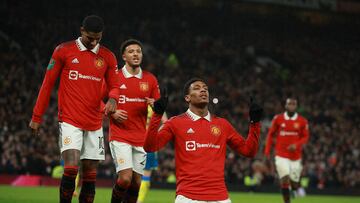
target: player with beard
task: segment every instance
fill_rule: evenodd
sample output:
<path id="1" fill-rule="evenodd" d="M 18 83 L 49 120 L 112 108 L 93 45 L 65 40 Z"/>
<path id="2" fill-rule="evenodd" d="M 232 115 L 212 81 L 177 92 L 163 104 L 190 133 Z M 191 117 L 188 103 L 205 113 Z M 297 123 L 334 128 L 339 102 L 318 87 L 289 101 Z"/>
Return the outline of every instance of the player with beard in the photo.
<path id="1" fill-rule="evenodd" d="M 275 151 L 275 164 L 278 175 L 280 179 L 280 185 L 284 202 L 285 203 L 290 203 L 290 186 L 293 191 L 298 191 L 298 194 L 304 194 L 304 190 L 300 186 L 300 180 L 302 168 L 301 159 L 303 145 L 307 143 L 309 136 L 308 121 L 296 112 L 297 106 L 297 99 L 293 97 L 289 97 L 286 101 L 285 108 L 285 112 L 274 117 L 268 133 L 264 152 L 266 157 L 269 158 L 274 138 L 276 140 Z"/>
<path id="2" fill-rule="evenodd" d="M 34 134 L 38 134 L 43 115 L 49 103 L 51 92 L 59 76 L 60 80 L 58 94 L 59 139 L 61 155 L 64 162 L 64 171 L 60 185 L 60 203 L 70 203 L 75 189 L 75 180 L 79 170 L 79 161 L 81 165 L 82 186 L 79 198 L 79 202 L 93 202 L 95 194 L 95 185 L 98 162 L 105 159 L 103 132 L 102 125 L 103 113 L 109 115 L 115 112 L 119 93 L 119 89 L 117 63 L 115 56 L 111 51 L 99 44 L 102 37 L 104 26 L 103 19 L 95 15 L 91 15 L 84 18 L 80 31 L 81 35 L 78 39 L 63 43 L 57 46 L 47 67 L 46 73 L 34 108 L 32 118 L 29 125 Z M 107 84 L 109 88 L 107 104 L 102 108 L 99 107 L 103 97 L 102 90 L 103 83 Z"/>

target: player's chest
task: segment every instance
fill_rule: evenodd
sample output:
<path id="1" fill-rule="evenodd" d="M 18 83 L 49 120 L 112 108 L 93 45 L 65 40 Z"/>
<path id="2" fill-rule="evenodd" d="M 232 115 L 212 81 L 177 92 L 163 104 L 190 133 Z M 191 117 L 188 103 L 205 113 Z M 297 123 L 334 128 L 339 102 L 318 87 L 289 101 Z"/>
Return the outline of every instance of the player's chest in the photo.
<path id="1" fill-rule="evenodd" d="M 300 124 L 302 123 L 296 120 L 284 120 L 279 122 L 279 127 L 280 131 L 287 131 L 296 132 L 300 132 L 302 124 Z"/>
<path id="2" fill-rule="evenodd" d="M 150 82 L 145 80 L 140 80 L 136 78 L 120 78 L 120 95 L 124 95 L 128 97 L 135 98 L 140 98 L 151 97 L 152 90 L 151 87 L 152 87 Z"/>
<path id="3" fill-rule="evenodd" d="M 191 122 L 177 125 L 176 134 L 181 136 L 177 136 L 177 139 L 179 139 L 179 141 L 192 140 L 202 142 L 211 142 L 215 143 L 222 142 L 225 138 L 225 134 L 224 130 L 221 125 L 214 123 L 209 123 L 208 121 L 202 120 L 204 121 Z"/>
<path id="4" fill-rule="evenodd" d="M 207 153 L 211 154 L 216 153 L 223 150 L 226 145 L 226 138 L 224 130 L 220 125 L 216 124 L 211 124 L 206 121 L 198 122 L 180 125 L 179 123 L 177 130 L 175 140 L 177 147 L 184 153 L 188 155 L 192 155 L 196 156 L 197 152 Z M 195 154 L 192 153 L 195 152 Z"/>
<path id="5" fill-rule="evenodd" d="M 105 73 L 108 66 L 107 62 L 106 61 L 102 56 L 94 54 L 90 52 L 77 52 L 75 53 L 69 53 L 66 58 L 64 62 L 64 69 L 69 72 L 69 79 L 71 79 L 71 77 L 75 77 L 75 75 L 83 75 L 84 77 L 89 76 L 96 76 L 103 77 Z"/>

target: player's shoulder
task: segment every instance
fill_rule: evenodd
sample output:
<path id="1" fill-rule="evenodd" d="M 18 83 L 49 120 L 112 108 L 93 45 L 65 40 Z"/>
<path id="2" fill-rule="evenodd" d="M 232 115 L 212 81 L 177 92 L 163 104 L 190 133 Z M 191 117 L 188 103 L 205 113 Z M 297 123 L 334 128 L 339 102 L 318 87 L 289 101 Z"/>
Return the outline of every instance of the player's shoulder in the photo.
<path id="1" fill-rule="evenodd" d="M 214 114 L 211 114 L 211 120 L 213 121 L 228 122 L 226 119 L 221 117 Z"/>
<path id="2" fill-rule="evenodd" d="M 115 55 L 111 50 L 106 47 L 102 45 L 100 45 L 99 50 L 99 54 L 108 56 L 115 57 Z"/>
<path id="3" fill-rule="evenodd" d="M 152 73 L 146 70 L 143 70 L 142 68 L 142 73 L 144 78 L 147 78 L 151 80 L 157 80 L 155 75 Z"/>
<path id="4" fill-rule="evenodd" d="M 226 125 L 231 125 L 231 123 L 226 119 L 222 117 L 220 117 L 214 114 L 211 114 L 211 122 L 215 124 Z"/>
<path id="5" fill-rule="evenodd" d="M 279 120 L 284 119 L 284 113 L 282 113 L 274 115 L 273 120 L 274 121 L 275 121 Z"/>
<path id="6" fill-rule="evenodd" d="M 175 116 L 170 117 L 168 120 L 168 122 L 176 122 L 174 123 L 178 122 L 181 122 L 187 119 L 189 119 L 189 117 L 185 114 L 187 113 L 183 113 Z"/>
<path id="7" fill-rule="evenodd" d="M 298 113 L 298 120 L 300 120 L 302 122 L 306 123 L 309 121 L 307 119 Z"/>
<path id="8" fill-rule="evenodd" d="M 57 51 L 69 49 L 76 47 L 76 45 L 75 40 L 71 40 L 73 41 L 69 41 L 63 42 L 61 43 L 56 46 L 55 51 Z"/>

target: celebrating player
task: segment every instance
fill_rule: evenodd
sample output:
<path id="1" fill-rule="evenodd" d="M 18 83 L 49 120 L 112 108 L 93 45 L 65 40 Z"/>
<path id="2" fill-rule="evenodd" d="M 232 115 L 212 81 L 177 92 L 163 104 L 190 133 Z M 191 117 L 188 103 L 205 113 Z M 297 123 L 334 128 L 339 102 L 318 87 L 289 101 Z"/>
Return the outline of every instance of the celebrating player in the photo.
<path id="1" fill-rule="evenodd" d="M 167 95 L 162 93 L 161 98 L 154 103 L 154 114 L 151 120 L 147 133 L 144 149 L 149 152 L 153 152 L 163 148 L 171 139 L 175 147 L 176 181 L 176 198 L 175 203 L 210 202 L 227 203 L 232 202 L 229 198 L 224 179 L 224 165 L 226 154 L 226 145 L 228 145 L 239 154 L 249 157 L 253 157 L 257 154 L 260 131 L 260 119 L 262 115 L 262 108 L 255 103 L 251 103 L 249 112 L 251 121 L 248 136 L 246 140 L 238 133 L 227 120 L 210 114 L 208 109 L 209 99 L 208 87 L 204 80 L 197 78 L 193 78 L 186 83 L 184 87 L 185 100 L 189 105 L 189 109 L 184 113 L 178 116 L 173 117 L 164 123 L 163 127 L 159 130 L 160 119 L 167 106 Z"/>
<path id="2" fill-rule="evenodd" d="M 270 158 L 270 153 L 273 141 L 273 138 L 276 138 L 275 153 L 275 162 L 276 168 L 280 181 L 284 203 L 290 203 L 290 184 L 292 190 L 296 191 L 297 190 L 302 191 L 303 189 L 299 185 L 302 168 L 301 159 L 302 149 L 303 145 L 308 141 L 309 136 L 308 121 L 296 112 L 297 106 L 297 98 L 289 97 L 286 101 L 285 107 L 286 111 L 284 113 L 276 115 L 273 119 L 272 124 L 267 136 L 265 151 L 264 152 L 266 157 Z"/>
<path id="3" fill-rule="evenodd" d="M 105 160 L 104 151 L 102 123 L 102 110 L 107 114 L 115 113 L 118 97 L 119 99 L 119 85 L 117 71 L 117 61 L 113 53 L 99 44 L 102 37 L 104 26 L 103 19 L 95 15 L 91 15 L 84 18 L 82 25 L 80 29 L 81 35 L 78 39 L 64 43 L 57 46 L 47 67 L 46 73 L 33 111 L 32 119 L 29 125 L 32 129 L 34 134 L 38 134 L 41 121 L 49 102 L 50 97 L 54 84 L 60 75 L 60 82 L 58 94 L 59 141 L 62 158 L 64 161 L 64 171 L 61 182 L 60 189 L 60 203 L 70 203 L 72 198 L 75 187 L 75 179 L 78 172 L 79 164 L 79 160 L 81 160 L 82 178 L 82 188 L 79 197 L 79 202 L 93 202 L 95 194 L 95 187 L 96 173 L 99 160 Z M 109 88 L 108 100 L 103 110 L 99 108 L 102 98 L 102 84 L 104 80 Z"/>
<path id="4" fill-rule="evenodd" d="M 153 106 L 155 100 L 160 97 L 157 80 L 153 74 L 144 70 L 140 66 L 143 58 L 142 45 L 138 40 L 130 39 L 122 43 L 120 51 L 125 64 L 119 73 L 120 83 L 120 95 L 116 113 L 112 114 L 110 124 L 110 143 L 109 143 L 117 174 L 117 180 L 113 188 L 111 203 L 124 201 L 130 203 L 135 203 L 137 199 L 146 160 L 146 153 L 143 148 L 146 130 L 147 106 L 149 105 Z"/>

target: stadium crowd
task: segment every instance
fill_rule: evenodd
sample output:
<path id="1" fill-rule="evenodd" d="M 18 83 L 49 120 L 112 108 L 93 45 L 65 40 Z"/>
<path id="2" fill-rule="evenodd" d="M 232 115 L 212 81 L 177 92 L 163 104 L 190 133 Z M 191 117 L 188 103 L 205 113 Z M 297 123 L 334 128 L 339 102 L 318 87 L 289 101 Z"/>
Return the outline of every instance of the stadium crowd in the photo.
<path id="1" fill-rule="evenodd" d="M 262 137 L 262 148 L 265 142 L 266 133 L 273 116 L 283 111 L 284 100 L 287 95 L 294 94 L 299 97 L 300 105 L 299 112 L 310 121 L 310 139 L 304 150 L 304 176 L 309 178 L 311 187 L 360 187 L 360 181 L 360 82 L 358 78 L 360 70 L 357 66 L 360 64 L 359 31 L 348 29 L 341 25 L 329 25 L 317 26 L 301 23 L 296 20 L 242 15 L 215 9 L 184 10 L 170 6 L 162 15 L 154 13 L 145 13 L 125 21 L 127 11 L 121 14 L 114 11 L 121 5 L 108 6 L 110 1 L 104 1 L 100 7 L 110 7 L 108 12 L 98 13 L 105 18 L 106 28 L 102 42 L 118 54 L 120 42 L 131 36 L 139 39 L 144 42 L 145 69 L 153 72 L 159 80 L 160 84 L 168 87 L 170 94 L 168 112 L 169 116 L 176 115 L 186 110 L 181 91 L 184 81 L 193 76 L 200 76 L 206 79 L 210 86 L 210 95 L 219 99 L 219 104 L 211 104 L 212 111 L 222 117 L 229 119 L 243 135 L 247 135 L 248 115 L 248 97 L 253 94 L 264 106 L 266 115 L 263 121 Z M 52 50 L 59 43 L 77 37 L 80 20 L 86 14 L 93 12 L 91 2 L 82 6 L 76 13 L 66 12 L 73 4 L 57 8 L 42 1 L 39 6 L 48 9 L 42 13 L 28 15 L 33 6 L 30 2 L 18 1 L 14 2 L 6 1 L 1 5 L 0 54 L 1 63 L 0 72 L 0 174 L 33 174 L 50 175 L 53 167 L 59 164 L 58 132 L 56 100 L 57 94 L 54 90 L 39 136 L 35 137 L 31 135 L 28 124 L 34 103 Z M 252 164 L 256 161 L 264 162 L 263 172 L 263 184 L 273 184 L 277 181 L 274 164 L 264 158 L 261 148 L 254 160 L 243 158 L 229 151 L 226 163 L 226 181 L 231 184 L 242 184 L 244 177 L 253 173 Z M 159 152 L 159 168 L 153 177 L 154 181 L 165 182 L 174 171 L 173 149 L 169 146 Z M 106 159 L 100 166 L 98 177 L 111 178 L 115 174 L 108 148 Z M 175 10 L 179 15 L 170 15 Z M 51 13 L 56 8 L 58 12 Z"/>

